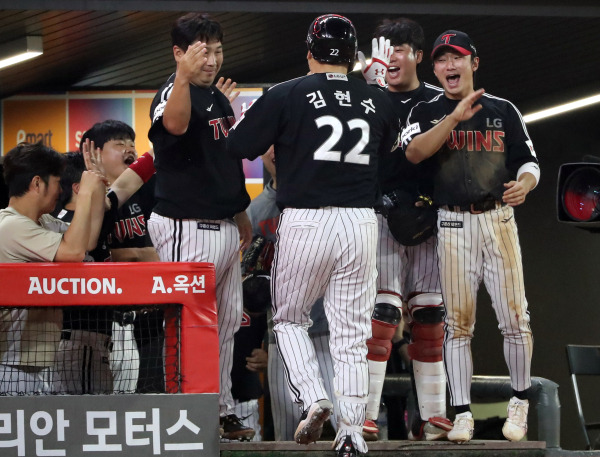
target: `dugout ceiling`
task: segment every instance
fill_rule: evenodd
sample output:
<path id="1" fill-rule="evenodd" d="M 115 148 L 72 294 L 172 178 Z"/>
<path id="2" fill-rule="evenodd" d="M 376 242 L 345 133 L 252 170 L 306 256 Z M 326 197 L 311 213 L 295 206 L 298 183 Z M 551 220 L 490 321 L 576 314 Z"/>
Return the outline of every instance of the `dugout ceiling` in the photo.
<path id="1" fill-rule="evenodd" d="M 371 32 L 382 18 L 404 15 L 420 22 L 426 31 L 426 55 L 435 37 L 445 29 L 459 29 L 469 33 L 476 45 L 481 58 L 477 84 L 492 94 L 510 99 L 525 113 L 573 98 L 599 92 L 600 60 L 596 55 L 600 46 L 600 4 L 595 0 L 566 2 L 554 0 L 533 0 L 494 2 L 459 0 L 372 2 L 347 0 L 342 2 L 304 1 L 162 1 L 158 0 L 36 1 L 21 0 L 17 2 L 0 1 L 4 9 L 0 10 L 0 42 L 10 41 L 26 34 L 43 36 L 45 54 L 29 62 L 0 70 L 0 99 L 23 92 L 119 89 L 157 89 L 174 69 L 169 33 L 172 21 L 186 11 L 207 11 L 223 24 L 225 35 L 225 62 L 220 73 L 242 84 L 273 83 L 303 75 L 307 70 L 304 41 L 308 26 L 316 15 L 331 12 L 345 14 L 355 23 L 359 38 L 359 48 L 369 56 Z M 435 83 L 428 59 L 420 66 L 422 80 Z"/>

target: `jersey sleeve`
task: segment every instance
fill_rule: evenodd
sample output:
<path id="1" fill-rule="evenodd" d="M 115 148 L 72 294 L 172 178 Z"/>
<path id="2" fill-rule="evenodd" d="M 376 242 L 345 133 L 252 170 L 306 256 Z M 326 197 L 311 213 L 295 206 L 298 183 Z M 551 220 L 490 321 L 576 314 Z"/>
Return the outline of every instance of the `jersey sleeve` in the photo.
<path id="1" fill-rule="evenodd" d="M 406 124 L 401 133 L 400 140 L 401 147 L 405 151 L 409 143 L 418 135 L 424 133 L 433 127 L 434 124 L 430 123 L 431 115 L 427 109 L 428 105 L 422 102 L 413 107 L 408 116 Z"/>
<path id="2" fill-rule="evenodd" d="M 173 87 L 173 83 L 169 82 L 162 87 L 157 93 L 151 105 L 150 111 L 151 125 L 148 135 L 150 142 L 154 145 L 155 149 L 160 149 L 169 148 L 177 142 L 178 137 L 171 134 L 166 130 L 163 124 L 163 115 L 166 104 Z"/>
<path id="3" fill-rule="evenodd" d="M 539 163 L 535 152 L 534 147 L 526 128 L 525 123 L 518 109 L 512 103 L 507 102 L 506 124 L 505 129 L 506 134 L 505 143 L 507 149 L 506 160 L 506 166 L 515 176 L 520 167 L 527 163 L 532 163 L 539 167 Z"/>
<path id="4" fill-rule="evenodd" d="M 229 153 L 238 158 L 246 158 L 252 161 L 266 152 L 270 146 L 276 142 L 279 122 L 284 105 L 284 101 L 276 87 L 275 87 L 257 99 L 234 126 L 230 129 L 227 144 Z"/>

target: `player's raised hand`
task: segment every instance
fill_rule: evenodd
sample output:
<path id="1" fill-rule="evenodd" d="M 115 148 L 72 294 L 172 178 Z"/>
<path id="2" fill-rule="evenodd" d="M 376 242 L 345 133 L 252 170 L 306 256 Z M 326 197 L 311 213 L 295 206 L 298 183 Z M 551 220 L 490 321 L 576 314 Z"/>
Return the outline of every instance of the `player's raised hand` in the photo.
<path id="1" fill-rule="evenodd" d="M 482 105 L 480 104 L 474 105 L 475 102 L 480 99 L 485 92 L 484 88 L 473 92 L 461 100 L 461 101 L 450 115 L 455 121 L 457 123 L 471 119 L 476 113 L 482 109 Z"/>
<path id="2" fill-rule="evenodd" d="M 108 178 L 107 180 L 106 175 L 102 160 L 101 148 L 96 148 L 94 142 L 87 138 L 85 142 L 82 145 L 82 151 L 84 158 L 86 169 L 96 174 L 104 181 L 105 185 L 109 185 Z"/>
<path id="3" fill-rule="evenodd" d="M 239 95 L 240 95 L 241 91 L 234 91 L 238 83 L 232 81 L 229 77 L 226 81 L 224 77 L 220 77 L 215 85 L 215 87 L 225 95 L 228 99 L 231 104 Z"/>
<path id="4" fill-rule="evenodd" d="M 365 56 L 360 50 L 358 53 L 358 58 L 361 65 L 361 70 L 367 83 L 371 85 L 377 85 L 381 87 L 385 87 L 385 76 L 387 72 L 391 55 L 393 49 L 390 44 L 390 40 L 380 36 L 379 39 L 373 37 L 372 44 L 372 50 L 371 63 L 367 64 Z"/>
<path id="5" fill-rule="evenodd" d="M 184 81 L 189 83 L 200 71 L 208 59 L 207 56 L 206 43 L 205 43 L 199 41 L 190 45 L 185 53 L 181 54 L 178 60 L 177 72 L 177 76 Z"/>

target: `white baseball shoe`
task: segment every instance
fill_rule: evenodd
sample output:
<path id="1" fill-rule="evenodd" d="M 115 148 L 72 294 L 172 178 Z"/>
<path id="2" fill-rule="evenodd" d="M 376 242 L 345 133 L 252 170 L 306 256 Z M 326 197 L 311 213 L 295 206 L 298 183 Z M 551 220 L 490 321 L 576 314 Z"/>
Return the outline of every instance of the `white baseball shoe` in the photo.
<path id="1" fill-rule="evenodd" d="M 447 436 L 448 440 L 457 443 L 461 444 L 469 441 L 472 439 L 474 430 L 474 420 L 470 411 L 456 415 L 453 428 L 449 431 Z"/>
<path id="2" fill-rule="evenodd" d="M 321 399 L 311 405 L 309 409 L 302 414 L 301 419 L 294 435 L 295 441 L 299 444 L 309 444 L 318 440 L 322 434 L 324 422 L 328 419 L 332 412 L 333 408 L 332 402 L 327 399 Z"/>
<path id="3" fill-rule="evenodd" d="M 524 437 L 527 431 L 527 420 L 529 405 L 528 400 L 521 400 L 516 397 L 512 397 L 509 402 L 507 409 L 507 414 L 508 416 L 502 429 L 503 435 L 510 441 L 519 441 Z"/>

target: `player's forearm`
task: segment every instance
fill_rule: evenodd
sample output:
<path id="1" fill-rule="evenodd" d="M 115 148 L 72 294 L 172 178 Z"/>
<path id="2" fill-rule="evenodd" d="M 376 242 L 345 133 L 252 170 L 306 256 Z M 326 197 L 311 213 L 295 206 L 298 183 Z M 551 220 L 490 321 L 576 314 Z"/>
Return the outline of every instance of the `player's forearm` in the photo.
<path id="1" fill-rule="evenodd" d="M 73 218 L 66 232 L 64 233 L 62 241 L 55 256 L 54 262 L 78 262 L 83 261 L 89 244 L 91 227 L 92 202 L 92 193 L 83 193 L 79 192 L 77 206 L 75 210 Z"/>
<path id="2" fill-rule="evenodd" d="M 426 159 L 434 155 L 445 143 L 450 133 L 458 124 L 452 115 L 448 115 L 440 122 L 435 126 L 426 132 L 418 135 L 410 142 L 405 151 L 407 159 L 412 163 L 417 164 Z"/>
<path id="3" fill-rule="evenodd" d="M 182 78 L 176 76 L 173 84 L 173 88 L 165 106 L 163 117 L 163 125 L 168 132 L 174 135 L 183 135 L 187 130 L 191 116 L 191 107 L 190 84 Z"/>
<path id="4" fill-rule="evenodd" d="M 91 210 L 90 229 L 89 238 L 87 246 L 87 251 L 90 251 L 96 248 L 99 236 L 101 231 L 105 209 L 105 201 L 104 203 L 105 195 L 103 191 L 95 190 L 92 196 Z"/>
<path id="5" fill-rule="evenodd" d="M 119 207 L 125 203 L 144 183 L 141 177 L 137 173 L 130 169 L 126 169 L 115 181 L 110 188 L 117 195 Z"/>
<path id="6" fill-rule="evenodd" d="M 533 174 L 528 172 L 524 172 L 519 176 L 518 180 L 523 186 L 526 192 L 527 193 L 528 193 L 536 187 L 537 183 L 537 179 Z"/>

